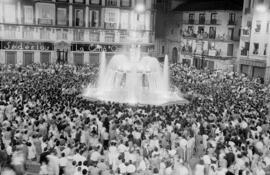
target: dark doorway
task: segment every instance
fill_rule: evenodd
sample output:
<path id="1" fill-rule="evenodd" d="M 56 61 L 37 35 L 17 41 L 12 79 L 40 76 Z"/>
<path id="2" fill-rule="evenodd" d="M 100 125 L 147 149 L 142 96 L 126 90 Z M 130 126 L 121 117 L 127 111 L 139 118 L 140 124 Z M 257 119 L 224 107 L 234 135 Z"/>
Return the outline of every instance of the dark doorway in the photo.
<path id="1" fill-rule="evenodd" d="M 172 63 L 177 63 L 178 57 L 178 51 L 176 47 L 174 47 L 172 51 Z"/>
<path id="2" fill-rule="evenodd" d="M 66 50 L 59 50 L 58 48 L 57 53 L 57 63 L 62 64 L 64 64 L 68 63 L 68 51 Z"/>
<path id="3" fill-rule="evenodd" d="M 34 63 L 34 53 L 32 52 L 24 52 L 23 55 L 23 65 L 25 66 L 30 65 Z"/>
<path id="4" fill-rule="evenodd" d="M 48 52 L 41 52 L 40 59 L 40 63 L 43 64 L 50 64 L 50 55 L 52 55 Z"/>
<path id="5" fill-rule="evenodd" d="M 6 52 L 6 64 L 11 65 L 15 65 L 17 62 L 16 58 L 17 52 L 8 52 L 10 51 Z"/>

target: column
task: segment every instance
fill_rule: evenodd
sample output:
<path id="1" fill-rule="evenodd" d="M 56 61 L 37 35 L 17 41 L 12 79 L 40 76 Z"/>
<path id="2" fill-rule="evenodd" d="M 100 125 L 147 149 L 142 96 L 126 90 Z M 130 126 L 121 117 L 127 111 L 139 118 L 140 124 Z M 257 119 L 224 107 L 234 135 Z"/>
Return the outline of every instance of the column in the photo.
<path id="1" fill-rule="evenodd" d="M 0 1 L 0 23 L 4 22 L 3 21 L 3 1 Z"/>
<path id="2" fill-rule="evenodd" d="M 69 27 L 72 27 L 73 25 L 73 9 L 72 5 L 69 5 Z M 72 1 L 73 0 L 71 0 L 71 1 Z"/>
<path id="3" fill-rule="evenodd" d="M 18 65 L 22 65 L 23 63 L 23 51 L 19 50 L 17 52 L 17 63 Z"/>
<path id="4" fill-rule="evenodd" d="M 89 19 L 89 8 L 90 7 L 86 6 L 85 15 L 85 27 L 87 28 L 89 25 L 89 21 L 88 23 Z"/>
<path id="5" fill-rule="evenodd" d="M 34 51 L 34 63 L 40 63 L 41 62 L 40 59 L 40 51 Z"/>
<path id="6" fill-rule="evenodd" d="M 18 24 L 21 24 L 22 23 L 22 19 L 21 8 L 21 3 L 19 0 L 17 3 L 17 20 Z"/>
<path id="7" fill-rule="evenodd" d="M 249 65 L 248 73 L 248 77 L 250 77 L 251 78 L 253 73 L 253 69 L 252 71 L 253 67 L 252 65 Z"/>
<path id="8" fill-rule="evenodd" d="M 4 50 L 0 50 L 0 62 L 1 64 L 5 64 L 5 51 Z"/>
<path id="9" fill-rule="evenodd" d="M 84 52 L 83 57 L 84 61 L 83 59 L 83 64 L 86 64 L 84 65 L 88 64 L 88 59 L 89 61 L 88 57 L 89 59 L 89 52 Z"/>

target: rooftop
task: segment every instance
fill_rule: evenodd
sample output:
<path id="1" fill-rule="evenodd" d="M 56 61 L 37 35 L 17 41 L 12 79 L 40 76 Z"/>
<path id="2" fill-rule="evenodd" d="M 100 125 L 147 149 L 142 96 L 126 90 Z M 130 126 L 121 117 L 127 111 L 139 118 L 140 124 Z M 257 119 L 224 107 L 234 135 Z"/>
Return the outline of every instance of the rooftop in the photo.
<path id="1" fill-rule="evenodd" d="M 243 4 L 242 0 L 189 0 L 175 8 L 173 11 L 203 11 L 222 10 L 231 10 L 242 11 L 243 5 Z"/>

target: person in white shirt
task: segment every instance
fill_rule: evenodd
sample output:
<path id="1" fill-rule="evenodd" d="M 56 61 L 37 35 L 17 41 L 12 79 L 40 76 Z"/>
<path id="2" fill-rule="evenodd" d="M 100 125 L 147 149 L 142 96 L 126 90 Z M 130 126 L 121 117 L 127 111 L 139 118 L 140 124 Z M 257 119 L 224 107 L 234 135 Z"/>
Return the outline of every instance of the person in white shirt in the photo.
<path id="1" fill-rule="evenodd" d="M 120 174 L 125 174 L 127 171 L 127 167 L 125 163 L 125 161 L 123 158 L 122 161 L 119 165 Z"/>
<path id="2" fill-rule="evenodd" d="M 136 169 L 136 168 L 132 163 L 132 161 L 130 161 L 128 166 L 126 167 L 127 171 L 127 173 L 131 174 L 134 173 L 135 173 Z"/>
<path id="3" fill-rule="evenodd" d="M 59 160 L 59 164 L 60 168 L 59 172 L 60 170 L 59 175 L 63 175 L 65 171 L 65 169 L 68 163 L 68 160 L 65 154 L 66 153 L 61 153 L 61 158 Z"/>

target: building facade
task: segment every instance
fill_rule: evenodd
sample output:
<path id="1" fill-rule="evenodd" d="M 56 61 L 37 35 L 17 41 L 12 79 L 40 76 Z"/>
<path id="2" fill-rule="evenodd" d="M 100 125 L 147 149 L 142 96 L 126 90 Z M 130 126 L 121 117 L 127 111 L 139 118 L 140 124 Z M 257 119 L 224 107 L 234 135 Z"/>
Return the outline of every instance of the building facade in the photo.
<path id="1" fill-rule="evenodd" d="M 143 52 L 152 52 L 155 33 L 154 29 L 155 21 L 155 0 L 8 0 L 4 1 L 0 0 L 0 63 L 11 64 L 28 65 L 34 63 L 50 63 L 61 62 L 79 65 L 86 64 L 98 64 L 100 52 L 105 51 L 109 60 L 115 52 L 128 50 L 132 44 L 140 44 Z M 137 4 L 141 4 L 145 7 L 143 11 L 136 10 Z"/>
<path id="2" fill-rule="evenodd" d="M 171 63 L 175 63 L 179 62 L 180 54 L 180 32 L 182 24 L 182 12 L 176 12 L 172 10 L 185 1 L 183 0 L 162 0 L 158 2 L 157 3 L 157 11 L 158 13 L 156 17 L 156 25 L 155 52 L 155 56 L 161 60 L 163 60 L 166 54 L 167 55 L 168 55 L 169 60 Z"/>
<path id="3" fill-rule="evenodd" d="M 242 25 L 240 45 L 240 49 L 237 62 L 238 62 L 238 71 L 247 75 L 251 78 L 262 78 L 267 83 L 269 83 L 270 77 L 270 72 L 269 68 L 270 64 L 270 52 L 269 48 L 270 40 L 270 1 L 264 0 L 244 0 L 243 16 Z"/>
<path id="4" fill-rule="evenodd" d="M 242 13 L 240 9 L 234 8 L 230 9 L 225 6 L 224 7 L 220 4 L 215 7 L 211 8 L 211 5 L 207 6 L 207 2 L 198 7 L 188 9 L 184 6 L 177 9 L 186 9 L 183 13 L 183 22 L 181 31 L 180 56 L 180 61 L 188 65 L 192 65 L 199 69 L 204 69 L 228 71 L 233 71 L 238 52 L 239 44 Z"/>

